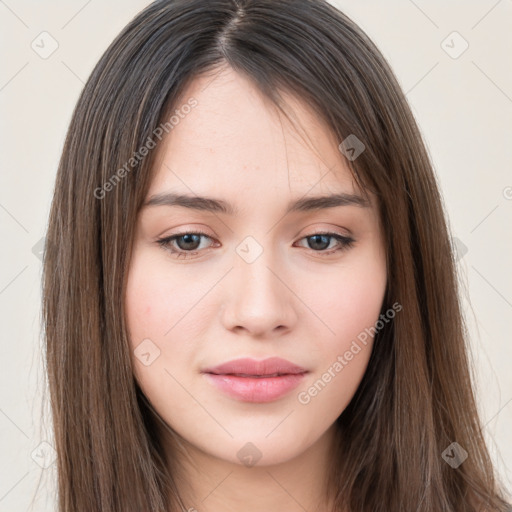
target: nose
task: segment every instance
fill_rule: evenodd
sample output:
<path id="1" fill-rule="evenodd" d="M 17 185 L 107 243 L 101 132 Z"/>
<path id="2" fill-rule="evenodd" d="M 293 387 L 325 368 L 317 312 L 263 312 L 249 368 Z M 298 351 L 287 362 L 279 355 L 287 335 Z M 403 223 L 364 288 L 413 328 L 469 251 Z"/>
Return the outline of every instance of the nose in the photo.
<path id="1" fill-rule="evenodd" d="M 284 272 L 282 267 L 271 257 L 270 250 L 266 250 L 254 261 L 249 263 L 236 255 L 233 269 L 229 274 L 228 280 L 225 284 L 226 295 L 222 312 L 222 322 L 225 328 L 232 331 L 244 332 L 256 337 L 270 337 L 280 335 L 293 329 L 298 317 L 296 310 L 297 300 L 293 292 L 293 286 L 289 273 Z"/>

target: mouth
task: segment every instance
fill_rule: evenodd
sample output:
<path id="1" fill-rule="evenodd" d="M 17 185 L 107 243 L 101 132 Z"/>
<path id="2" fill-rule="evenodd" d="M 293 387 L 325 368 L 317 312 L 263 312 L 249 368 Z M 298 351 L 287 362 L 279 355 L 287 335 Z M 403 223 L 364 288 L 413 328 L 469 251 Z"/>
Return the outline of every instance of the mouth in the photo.
<path id="1" fill-rule="evenodd" d="M 219 375 L 233 375 L 247 377 L 272 377 L 292 374 L 298 374 L 306 372 L 304 368 L 285 359 L 276 357 L 273 357 L 262 360 L 258 360 L 250 358 L 243 358 L 237 359 L 220 364 L 214 367 L 204 369 L 202 373 L 209 373 Z"/>
<path id="2" fill-rule="evenodd" d="M 287 395 L 301 383 L 308 371 L 301 367 L 283 359 L 277 358 L 272 358 L 261 361 L 250 359 L 241 359 L 222 364 L 216 367 L 202 371 L 207 381 L 220 391 L 230 397 L 243 402 L 264 403 L 275 401 Z"/>
<path id="3" fill-rule="evenodd" d="M 220 375 L 231 376 L 247 378 L 269 378 L 280 377 L 286 375 L 293 375 L 295 374 L 283 373 L 277 373 L 261 375 L 256 374 L 252 374 L 230 373 L 223 373 L 207 372 L 205 373 L 209 373 L 212 375 Z"/>

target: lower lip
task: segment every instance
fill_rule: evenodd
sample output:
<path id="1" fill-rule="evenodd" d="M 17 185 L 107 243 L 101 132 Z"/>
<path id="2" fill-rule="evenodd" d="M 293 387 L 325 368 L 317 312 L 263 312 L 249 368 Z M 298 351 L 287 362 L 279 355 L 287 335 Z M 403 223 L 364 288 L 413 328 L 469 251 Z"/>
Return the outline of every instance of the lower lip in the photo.
<path id="1" fill-rule="evenodd" d="M 242 377 L 230 375 L 221 375 L 205 373 L 209 381 L 220 390 L 232 397 L 247 402 L 264 403 L 274 401 L 284 396 L 299 385 L 306 373 L 296 374 L 288 374 L 276 377 L 260 378 Z"/>

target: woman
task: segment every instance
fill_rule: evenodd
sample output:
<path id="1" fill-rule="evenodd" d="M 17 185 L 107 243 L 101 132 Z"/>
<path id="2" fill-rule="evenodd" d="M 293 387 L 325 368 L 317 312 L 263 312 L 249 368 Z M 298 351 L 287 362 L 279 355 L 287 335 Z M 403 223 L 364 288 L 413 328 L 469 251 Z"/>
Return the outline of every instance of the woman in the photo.
<path id="1" fill-rule="evenodd" d="M 44 307 L 48 366 L 59 475 L 60 511 L 301 510 L 348 512 L 507 510 L 506 500 L 496 481 L 475 405 L 450 238 L 434 173 L 416 124 L 392 71 L 373 43 L 350 19 L 323 0 L 166 0 L 152 3 L 128 24 L 103 55 L 86 84 L 73 115 L 59 167 L 49 224 L 44 269 Z"/>

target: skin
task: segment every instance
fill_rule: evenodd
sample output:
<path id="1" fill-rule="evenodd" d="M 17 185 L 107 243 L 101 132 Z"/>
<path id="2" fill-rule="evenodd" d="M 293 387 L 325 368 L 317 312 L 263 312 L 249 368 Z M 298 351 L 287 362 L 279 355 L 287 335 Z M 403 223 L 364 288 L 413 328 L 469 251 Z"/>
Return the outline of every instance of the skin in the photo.
<path id="1" fill-rule="evenodd" d="M 158 147 L 158 158 L 147 198 L 169 191 L 222 199 L 240 210 L 236 216 L 165 205 L 143 207 L 139 213 L 125 299 L 135 378 L 153 407 L 180 441 L 185 450 L 171 453 L 170 435 L 164 441 L 169 457 L 178 469 L 179 490 L 189 508 L 201 512 L 327 510 L 326 485 L 329 457 L 336 432 L 334 422 L 351 400 L 365 372 L 373 343 L 372 339 L 306 404 L 300 402 L 297 394 L 311 387 L 349 348 L 358 335 L 378 321 L 386 286 L 386 266 L 382 231 L 373 195 L 369 207 L 352 205 L 284 214 L 288 201 L 306 196 L 358 191 L 336 140 L 307 104 L 291 96 L 284 95 L 312 144 L 308 144 L 251 82 L 227 67 L 212 81 L 211 77 L 196 77 L 181 98 L 195 97 L 199 104 L 174 127 Z M 227 396 L 208 383 L 201 370 L 242 356 L 261 360 L 273 356 L 283 357 L 309 371 L 300 387 L 271 403 L 248 403 Z M 201 229 L 209 235 L 196 240 L 177 239 L 169 245 L 181 253 L 194 246 L 187 259 L 158 244 L 158 238 Z M 252 263 L 245 261 L 235 250 L 248 235 L 255 239 L 263 251 Z M 313 241 L 311 235 L 332 232 L 355 239 L 354 246 L 324 255 L 340 245 L 335 238 Z M 262 454 L 255 466 L 248 466 L 236 455 L 250 441 Z M 139 360 L 136 349 L 145 338 L 152 341 L 145 348 L 158 356 L 148 367 Z"/>

